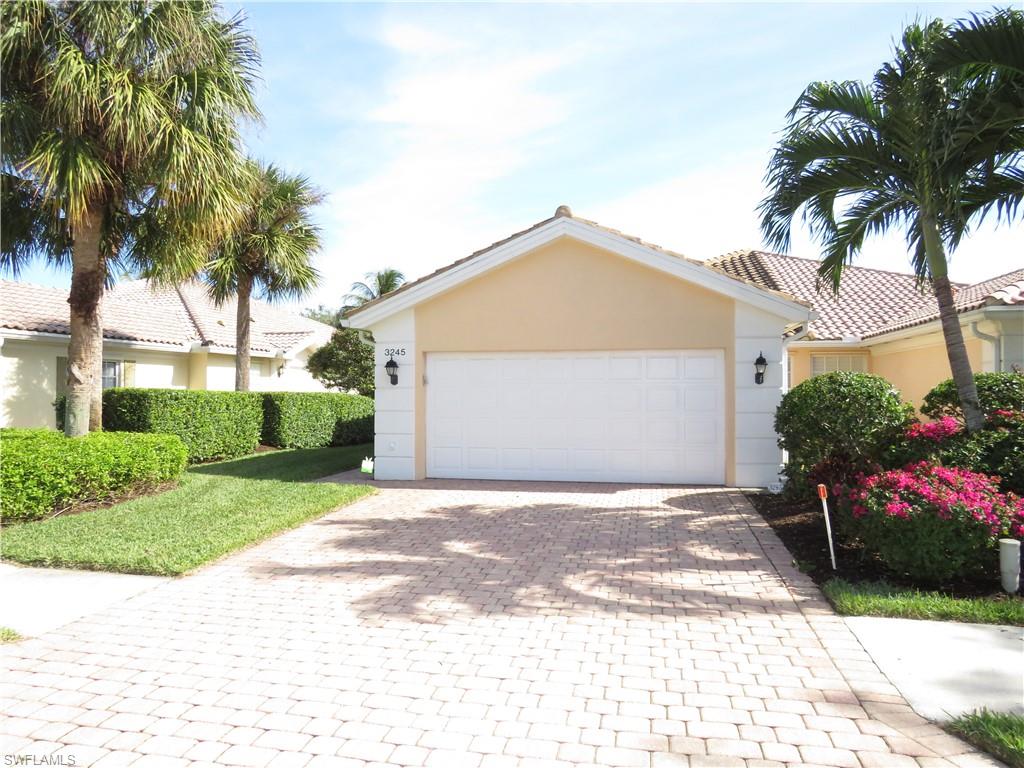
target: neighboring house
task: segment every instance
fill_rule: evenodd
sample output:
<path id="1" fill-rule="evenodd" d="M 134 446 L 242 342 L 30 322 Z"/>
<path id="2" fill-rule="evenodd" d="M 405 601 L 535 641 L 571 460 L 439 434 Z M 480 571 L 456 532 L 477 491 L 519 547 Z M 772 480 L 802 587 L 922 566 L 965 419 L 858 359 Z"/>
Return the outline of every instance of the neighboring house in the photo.
<path id="1" fill-rule="evenodd" d="M 103 304 L 104 341 L 103 362 L 103 387 L 124 386 L 191 389 L 230 390 L 234 388 L 236 304 L 232 299 L 218 308 L 200 284 L 191 282 L 178 287 L 156 288 L 141 280 L 119 283 L 105 293 Z M 0 382 L 3 387 L 0 426 L 20 427 L 55 426 L 54 400 L 64 392 L 69 323 L 68 291 L 9 281 L 0 281 Z M 331 338 L 332 327 L 254 300 L 253 304 L 251 389 L 261 391 L 324 391 L 324 387 L 304 369 L 309 355 Z"/>
<path id="2" fill-rule="evenodd" d="M 561 206 L 555 216 L 350 312 L 347 323 L 371 330 L 376 341 L 376 477 L 386 480 L 430 477 L 692 483 L 762 486 L 777 480 L 781 457 L 772 421 L 783 390 L 783 340 L 812 318 L 809 304 L 577 217 Z M 755 362 L 761 354 L 768 361 L 763 383 L 755 383 Z M 392 359 L 397 367 L 393 384 L 384 368 Z"/>
<path id="3" fill-rule="evenodd" d="M 788 366 L 787 386 L 794 386 L 813 375 L 840 370 L 876 373 L 891 381 L 907 401 L 919 406 L 929 390 L 951 374 L 935 299 L 926 288 L 923 292 L 912 275 L 848 266 L 843 274 L 840 294 L 834 297 L 829 286 L 818 284 L 818 261 L 750 250 L 731 253 L 707 262 L 709 266 L 773 290 L 783 291 L 812 304 L 817 317 L 786 340 Z M 1024 364 L 1024 268 L 974 285 L 955 285 L 955 301 L 971 366 L 976 371 L 1008 371 Z"/>

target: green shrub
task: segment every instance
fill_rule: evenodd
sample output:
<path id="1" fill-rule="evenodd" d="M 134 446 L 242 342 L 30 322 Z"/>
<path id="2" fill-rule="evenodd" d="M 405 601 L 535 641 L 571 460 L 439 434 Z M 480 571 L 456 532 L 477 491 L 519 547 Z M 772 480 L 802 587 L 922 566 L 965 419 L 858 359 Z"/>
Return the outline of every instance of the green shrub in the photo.
<path id="1" fill-rule="evenodd" d="M 836 372 L 816 376 L 806 380 L 785 394 L 775 416 L 775 428 L 779 436 L 779 445 L 789 454 L 786 468 L 788 492 L 797 495 L 807 493 L 812 482 L 822 482 L 831 485 L 861 471 L 868 471 L 880 458 L 889 444 L 900 439 L 912 416 L 913 408 L 902 401 L 897 391 L 882 377 L 862 373 Z"/>
<path id="2" fill-rule="evenodd" d="M 839 495 L 840 507 L 845 514 L 844 529 L 852 532 L 895 573 L 921 585 L 940 585 L 959 578 L 993 575 L 998 562 L 997 541 L 1001 536 L 1024 537 L 1024 500 L 1014 494 L 1001 492 L 994 478 L 964 469 L 920 462 L 901 469 L 884 472 L 863 478 L 852 488 Z"/>
<path id="3" fill-rule="evenodd" d="M 263 399 L 264 416 L 262 439 L 265 444 L 282 447 L 312 448 L 330 445 L 341 446 L 372 442 L 374 433 L 374 401 L 369 397 L 336 393 L 303 393 L 283 392 L 264 394 Z"/>
<path id="4" fill-rule="evenodd" d="M 106 430 L 175 434 L 181 438 L 188 450 L 189 460 L 195 462 L 239 456 L 253 452 L 259 443 L 263 420 L 260 393 L 221 392 L 215 391 L 129 388 L 111 388 L 103 392 L 103 423 Z"/>
<path id="5" fill-rule="evenodd" d="M 974 378 L 981 407 L 985 414 L 990 414 L 997 410 L 1024 410 L 1024 374 L 1012 372 L 975 373 Z M 936 419 L 946 416 L 951 416 L 963 420 L 963 415 L 955 382 L 951 379 L 947 379 L 936 386 L 925 396 L 921 410 L 924 415 Z"/>
<path id="6" fill-rule="evenodd" d="M 2 513 L 5 521 L 21 521 L 43 518 L 79 504 L 107 500 L 126 493 L 144 490 L 178 478 L 186 467 L 187 451 L 181 440 L 174 435 L 95 432 L 79 438 L 68 438 L 53 430 L 1 430 L 0 438 L 0 480 L 2 484 Z"/>

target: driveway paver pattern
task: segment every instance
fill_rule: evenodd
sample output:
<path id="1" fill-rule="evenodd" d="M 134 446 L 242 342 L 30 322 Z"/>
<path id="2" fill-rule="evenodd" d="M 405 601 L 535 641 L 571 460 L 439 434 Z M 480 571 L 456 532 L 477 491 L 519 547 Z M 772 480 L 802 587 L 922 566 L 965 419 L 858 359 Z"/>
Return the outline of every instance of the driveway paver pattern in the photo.
<path id="1" fill-rule="evenodd" d="M 723 489 L 611 485 L 430 481 L 410 484 L 380 483 L 381 493 L 45 636 L 5 647 L 0 727 L 4 754 L 74 756 L 77 766 L 365 766 L 651 766 L 841 766 L 879 768 L 999 765 L 915 714 L 805 577 L 791 567 L 788 553 L 739 492 Z"/>

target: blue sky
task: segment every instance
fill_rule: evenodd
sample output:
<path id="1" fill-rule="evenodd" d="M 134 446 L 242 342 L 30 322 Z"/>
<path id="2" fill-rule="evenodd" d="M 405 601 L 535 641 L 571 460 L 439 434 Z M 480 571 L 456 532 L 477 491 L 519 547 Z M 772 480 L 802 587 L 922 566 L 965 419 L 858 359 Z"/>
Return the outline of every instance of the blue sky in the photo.
<path id="1" fill-rule="evenodd" d="M 909 20 L 936 16 L 952 19 L 986 7 L 955 4 L 664 4 L 636 5 L 244 3 L 243 8 L 263 54 L 263 81 L 258 95 L 265 122 L 246 131 L 250 153 L 312 178 L 329 196 L 317 214 L 326 245 L 317 262 L 324 279 L 319 290 L 302 303 L 338 305 L 350 284 L 365 272 L 388 266 L 416 278 L 552 214 L 557 204 L 569 204 L 575 213 L 702 260 L 738 248 L 762 246 L 754 208 L 763 195 L 761 182 L 767 158 L 789 107 L 809 80 L 867 78 L 890 53 L 893 39 Z M 953 278 L 973 282 L 1024 264 L 1023 229 L 985 225 L 952 257 Z M 896 236 L 871 242 L 860 264 L 901 271 L 908 269 L 903 239 Z M 69 277 L 40 266 L 27 271 L 24 280 L 65 285 Z M 793 255 L 817 257 L 815 244 L 798 234 Z"/>

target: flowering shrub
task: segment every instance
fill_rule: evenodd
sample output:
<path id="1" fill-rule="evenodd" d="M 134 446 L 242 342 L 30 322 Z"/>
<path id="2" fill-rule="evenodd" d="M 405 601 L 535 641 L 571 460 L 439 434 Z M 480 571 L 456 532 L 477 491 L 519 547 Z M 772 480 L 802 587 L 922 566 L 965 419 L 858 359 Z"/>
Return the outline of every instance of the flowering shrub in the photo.
<path id="1" fill-rule="evenodd" d="M 1024 410 L 1024 374 L 1016 372 L 982 372 L 974 375 L 980 405 L 984 413 L 991 414 L 999 409 Z M 934 418 L 949 415 L 961 420 L 963 416 L 956 386 L 952 379 L 948 379 L 935 386 L 924 398 L 921 410 L 927 416 Z"/>
<path id="2" fill-rule="evenodd" d="M 898 469 L 863 477 L 859 483 L 840 497 L 848 514 L 847 525 L 863 542 L 866 548 L 875 553 L 893 570 L 924 584 L 939 584 L 955 577 L 982 575 L 994 571 L 996 540 L 1003 536 L 1024 537 L 1024 500 L 1012 493 L 1002 494 L 995 478 L 960 468 L 943 466 L 923 461 Z"/>
<path id="3" fill-rule="evenodd" d="M 938 443 L 959 434 L 963 429 L 961 423 L 951 416 L 945 416 L 936 421 L 912 424 L 905 432 L 905 437 L 909 440 L 925 440 Z"/>

